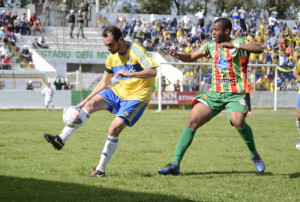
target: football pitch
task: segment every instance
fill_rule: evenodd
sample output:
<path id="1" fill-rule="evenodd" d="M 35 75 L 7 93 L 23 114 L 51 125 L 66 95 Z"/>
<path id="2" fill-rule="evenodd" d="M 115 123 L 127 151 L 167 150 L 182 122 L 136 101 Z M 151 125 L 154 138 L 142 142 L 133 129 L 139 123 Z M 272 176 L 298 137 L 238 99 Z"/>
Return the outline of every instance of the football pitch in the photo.
<path id="1" fill-rule="evenodd" d="M 300 152 L 295 146 L 299 136 L 296 127 L 296 109 L 281 109 L 276 112 L 269 110 L 254 110 L 254 115 L 246 117 L 247 122 L 252 128 L 254 135 L 257 149 L 266 165 L 265 173 L 257 173 L 250 159 L 248 150 L 239 134 L 229 123 L 226 113 L 223 112 L 197 131 L 193 143 L 187 151 L 181 165 L 181 176 L 163 176 L 157 174 L 157 169 L 163 167 L 172 160 L 176 144 L 188 118 L 190 110 L 172 110 L 156 113 L 151 110 L 147 110 L 141 119 L 134 127 L 125 129 L 120 136 L 118 149 L 108 165 L 105 178 L 87 178 L 98 162 L 107 136 L 108 127 L 114 116 L 106 111 L 94 113 L 88 122 L 72 136 L 61 151 L 56 151 L 43 137 L 44 131 L 53 134 L 60 132 L 64 126 L 62 119 L 62 109 L 56 112 L 40 110 L 0 110 L 0 201 L 152 201 L 299 201 L 300 191 Z"/>

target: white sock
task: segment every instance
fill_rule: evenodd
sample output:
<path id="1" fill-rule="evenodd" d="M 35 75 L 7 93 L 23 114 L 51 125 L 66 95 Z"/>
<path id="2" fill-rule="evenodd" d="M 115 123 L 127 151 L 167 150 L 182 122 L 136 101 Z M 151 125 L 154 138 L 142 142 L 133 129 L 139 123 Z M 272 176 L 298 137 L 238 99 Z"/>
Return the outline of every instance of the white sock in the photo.
<path id="1" fill-rule="evenodd" d="M 300 133 L 300 120 L 299 122 L 296 118 L 296 123 L 298 132 Z"/>
<path id="2" fill-rule="evenodd" d="M 83 107 L 82 110 L 80 112 L 81 116 L 80 114 L 82 121 L 82 125 L 80 127 L 76 128 L 71 128 L 67 126 L 65 126 L 61 134 L 59 135 L 63 142 L 63 143 L 67 143 L 66 142 L 73 133 L 78 129 L 87 121 L 90 116 L 90 115 Z"/>
<path id="3" fill-rule="evenodd" d="M 101 172 L 105 172 L 106 167 L 108 164 L 110 160 L 117 148 L 118 144 L 118 137 L 114 137 L 108 136 L 104 147 L 101 155 L 99 163 L 96 169 L 96 170 L 100 170 Z"/>

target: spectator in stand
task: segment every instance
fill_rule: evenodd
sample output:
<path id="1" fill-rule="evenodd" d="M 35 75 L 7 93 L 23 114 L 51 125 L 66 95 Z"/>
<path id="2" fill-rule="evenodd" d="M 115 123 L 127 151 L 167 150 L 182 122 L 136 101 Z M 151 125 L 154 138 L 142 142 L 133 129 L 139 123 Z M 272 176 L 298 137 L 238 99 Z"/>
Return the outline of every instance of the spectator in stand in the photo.
<path id="1" fill-rule="evenodd" d="M 0 55 L 2 60 L 5 56 L 6 55 L 10 54 L 10 50 L 9 49 L 6 45 L 5 42 L 1 48 L 0 46 Z"/>
<path id="2" fill-rule="evenodd" d="M 209 90 L 210 86 L 209 81 L 208 83 L 208 78 L 206 77 L 204 77 L 203 81 L 201 83 L 201 91 L 205 92 Z"/>
<path id="3" fill-rule="evenodd" d="M 6 20 L 8 20 L 8 23 L 13 24 L 13 20 L 12 11 L 8 11 L 8 13 L 6 17 Z"/>
<path id="4" fill-rule="evenodd" d="M 8 54 L 6 54 L 4 58 L 2 60 L 2 69 L 7 70 L 11 70 L 12 68 L 11 64 L 10 55 Z"/>
<path id="5" fill-rule="evenodd" d="M 277 7 L 273 7 L 268 10 L 271 11 L 271 16 L 273 13 L 273 16 L 277 21 L 278 17 Z"/>
<path id="6" fill-rule="evenodd" d="M 34 88 L 32 84 L 32 82 L 30 79 L 27 83 L 26 88 L 26 90 L 34 90 Z"/>
<path id="7" fill-rule="evenodd" d="M 36 31 L 39 31 L 42 36 L 43 32 L 42 25 L 39 18 L 32 24 L 34 24 L 33 29 L 34 33 L 34 37 L 36 35 Z"/>
<path id="8" fill-rule="evenodd" d="M 73 32 L 75 23 L 75 19 L 74 10 L 71 10 L 70 13 L 67 18 L 68 21 L 69 31 L 70 38 L 73 38 Z"/>
<path id="9" fill-rule="evenodd" d="M 44 5 L 43 3 L 44 18 L 44 26 L 49 26 L 49 22 L 50 22 L 49 18 L 50 10 L 51 1 L 49 0 L 45 0 Z"/>
<path id="10" fill-rule="evenodd" d="M 119 26 L 120 22 L 119 17 L 117 16 L 115 16 L 115 19 L 113 21 L 113 25 L 118 26 Z"/>
<path id="11" fill-rule="evenodd" d="M 200 26 L 203 27 L 205 22 L 205 20 L 204 16 L 205 10 L 201 8 L 199 10 L 195 15 L 198 20 L 198 25 L 202 25 Z"/>
<path id="12" fill-rule="evenodd" d="M 77 32 L 77 38 L 79 38 L 79 35 L 81 31 L 82 37 L 83 38 L 85 38 L 83 28 L 85 26 L 83 26 L 85 18 L 84 17 L 82 14 L 81 10 L 78 11 L 77 22 L 77 27 L 78 25 Z"/>
<path id="13" fill-rule="evenodd" d="M 238 10 L 240 17 L 240 25 L 241 27 L 245 32 L 246 28 L 246 16 L 247 12 L 245 10 L 243 6 L 240 6 L 242 7 Z"/>
<path id="14" fill-rule="evenodd" d="M 72 90 L 73 88 L 73 87 L 70 82 L 71 81 L 67 81 L 65 86 L 63 86 L 63 90 Z"/>
<path id="15" fill-rule="evenodd" d="M 175 30 L 175 29 L 177 26 L 177 18 L 173 18 L 173 20 L 171 22 L 171 26 L 173 29 L 174 32 Z"/>
<path id="16" fill-rule="evenodd" d="M 237 6 L 236 5 L 232 11 L 231 9 L 230 16 L 231 16 L 233 21 L 239 23 L 240 16 L 238 10 Z"/>
<path id="17" fill-rule="evenodd" d="M 41 48 L 46 49 L 50 48 L 49 47 L 46 42 L 46 40 L 44 36 L 45 35 L 41 35 L 41 36 L 38 42 L 39 42 Z"/>
<path id="18" fill-rule="evenodd" d="M 63 79 L 63 81 L 59 78 L 57 78 L 54 82 L 54 84 L 56 88 L 56 90 L 62 90 L 63 86 L 67 85 L 66 84 L 66 83 Z"/>
<path id="19" fill-rule="evenodd" d="M 32 12 L 31 16 L 30 17 L 30 22 L 31 26 L 33 26 L 35 21 L 37 20 L 37 18 L 35 12 Z"/>
<path id="20" fill-rule="evenodd" d="M 13 29 L 16 34 L 20 34 L 21 30 L 22 31 L 20 18 L 18 16 L 17 18 L 14 22 L 13 27 Z"/>
<path id="21" fill-rule="evenodd" d="M 33 43 L 32 44 L 32 48 L 34 49 L 38 49 L 42 47 L 40 45 L 37 38 L 35 38 Z"/>
<path id="22" fill-rule="evenodd" d="M 180 91 L 180 80 L 178 79 L 174 85 L 174 91 Z"/>
<path id="23" fill-rule="evenodd" d="M 26 18 L 21 25 L 22 29 L 22 35 L 26 35 L 28 32 L 28 35 L 31 35 L 31 25 L 27 18 Z"/>
<path id="24" fill-rule="evenodd" d="M 3 11 L 2 9 L 2 14 L 0 16 L 0 25 L 3 26 L 5 25 L 5 22 L 7 18 L 7 16 L 4 9 Z"/>
<path id="25" fill-rule="evenodd" d="M 230 17 L 229 16 L 229 15 L 226 9 L 224 9 L 222 13 L 221 17 L 226 18 Z"/>
<path id="26" fill-rule="evenodd" d="M 251 27 L 255 27 L 254 26 L 256 27 L 257 16 L 255 11 L 254 8 L 251 8 L 251 10 L 249 14 L 250 15 Z"/>
<path id="27" fill-rule="evenodd" d="M 276 18 L 275 19 L 273 12 L 269 18 L 269 27 L 271 28 L 272 32 L 274 31 L 274 27 L 275 27 L 277 21 Z"/>
<path id="28" fill-rule="evenodd" d="M 192 87 L 192 91 L 199 91 L 199 84 L 198 79 L 194 79 Z"/>
<path id="29" fill-rule="evenodd" d="M 166 38 L 166 41 L 164 45 L 164 49 L 167 50 L 171 49 L 172 45 L 171 40 L 170 42 L 170 38 Z"/>
<path id="30" fill-rule="evenodd" d="M 185 82 L 184 80 L 183 91 L 190 91 L 190 87 L 189 82 L 186 78 Z"/>
<path id="31" fill-rule="evenodd" d="M 4 31 L 4 27 L 1 27 L 0 30 L 0 37 L 1 41 L 0 42 L 4 43 L 8 42 L 8 36 L 5 30 Z"/>
<path id="32" fill-rule="evenodd" d="M 21 20 L 24 21 L 25 21 L 27 17 L 26 13 L 23 13 L 22 17 L 21 15 Z"/>
<path id="33" fill-rule="evenodd" d="M 31 62 L 32 62 L 32 59 L 31 54 L 29 50 L 27 45 L 24 45 L 23 49 L 21 49 L 20 54 L 20 59 L 21 61 L 26 63 Z"/>
<path id="34" fill-rule="evenodd" d="M 66 0 L 63 0 L 58 6 L 57 8 L 61 11 L 62 23 L 63 28 L 66 24 L 66 17 L 68 12 L 68 8 L 66 4 Z"/>
<path id="35" fill-rule="evenodd" d="M 299 24 L 300 22 L 300 10 L 299 8 L 297 15 L 297 18 Z"/>
<path id="36" fill-rule="evenodd" d="M 89 6 L 90 6 L 88 2 L 86 1 L 88 0 L 84 0 L 80 7 L 80 9 L 82 12 L 83 17 L 86 21 L 86 27 L 88 27 L 88 20 L 89 22 L 88 18 L 88 14 Z"/>

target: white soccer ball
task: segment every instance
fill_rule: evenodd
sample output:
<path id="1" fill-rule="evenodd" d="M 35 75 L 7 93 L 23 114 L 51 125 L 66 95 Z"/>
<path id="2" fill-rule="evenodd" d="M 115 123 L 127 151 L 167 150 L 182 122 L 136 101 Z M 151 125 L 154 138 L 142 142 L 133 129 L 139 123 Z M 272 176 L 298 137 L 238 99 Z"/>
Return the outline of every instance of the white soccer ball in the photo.
<path id="1" fill-rule="evenodd" d="M 82 125 L 82 121 L 81 114 L 80 115 L 81 108 L 75 106 L 72 106 L 65 108 L 63 112 L 63 122 L 69 127 L 73 128 L 77 128 L 81 126 Z"/>

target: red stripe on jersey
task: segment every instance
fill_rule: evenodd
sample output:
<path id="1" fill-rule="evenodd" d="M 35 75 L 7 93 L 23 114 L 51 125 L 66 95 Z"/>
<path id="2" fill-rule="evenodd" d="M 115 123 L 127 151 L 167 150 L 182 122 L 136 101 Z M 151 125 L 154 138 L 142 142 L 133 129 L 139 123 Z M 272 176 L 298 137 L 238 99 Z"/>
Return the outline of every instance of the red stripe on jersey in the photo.
<path id="1" fill-rule="evenodd" d="M 217 81 L 221 79 L 220 76 L 220 71 L 218 67 L 217 66 L 217 62 L 218 62 L 220 57 L 219 56 L 220 52 L 219 54 L 218 44 L 216 42 L 215 49 L 214 61 L 215 77 L 215 88 L 216 92 L 222 92 L 221 84 L 219 83 L 220 84 L 216 83 L 219 82 Z"/>
<path id="2" fill-rule="evenodd" d="M 231 92 L 237 93 L 235 92 L 237 92 L 237 88 L 236 73 L 234 69 L 232 59 L 233 61 L 233 59 L 229 51 L 231 50 L 228 48 L 227 47 L 226 54 L 226 60 L 228 61 L 229 65 L 228 69 L 229 75 L 229 77 L 230 81 L 234 81 L 236 83 L 232 83 L 230 84 L 231 88 Z"/>
<path id="3" fill-rule="evenodd" d="M 243 80 L 243 87 L 244 91 L 246 89 L 247 77 L 247 66 L 249 61 L 249 57 L 244 57 L 241 53 L 241 59 L 242 71 L 241 76 Z"/>

